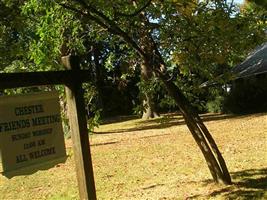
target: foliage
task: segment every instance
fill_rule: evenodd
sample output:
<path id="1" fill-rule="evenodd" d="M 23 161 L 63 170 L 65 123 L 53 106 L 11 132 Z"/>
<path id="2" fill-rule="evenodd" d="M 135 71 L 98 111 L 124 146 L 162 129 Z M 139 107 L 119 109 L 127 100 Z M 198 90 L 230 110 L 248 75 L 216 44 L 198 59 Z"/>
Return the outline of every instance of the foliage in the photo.
<path id="1" fill-rule="evenodd" d="M 83 41 L 81 36 L 82 28 L 78 20 L 75 20 L 74 16 L 67 12 L 54 2 L 42 1 L 24 1 L 23 3 L 20 1 L 9 1 L 7 0 L 0 3 L 1 9 L 0 14 L 4 17 L 0 19 L 1 27 L 0 54 L 1 71 L 6 73 L 28 71 L 40 71 L 57 70 L 62 69 L 61 61 L 60 60 L 62 55 L 66 55 L 70 53 L 79 54 L 83 53 L 85 49 L 82 43 Z M 59 91 L 60 95 L 60 101 L 62 108 L 62 114 L 63 126 L 65 134 L 68 135 L 69 129 L 67 124 L 66 105 L 64 95 L 64 88 L 60 87 L 40 86 L 42 87 L 21 88 L 3 91 L 6 94 L 16 94 L 25 93 L 55 89 Z"/>
<path id="2" fill-rule="evenodd" d="M 168 8 L 170 12 L 168 16 L 164 16 L 160 21 L 160 37 L 162 41 L 162 49 L 169 49 L 168 57 L 172 64 L 172 71 L 178 71 L 177 75 L 176 83 L 184 92 L 187 97 L 195 106 L 198 110 L 203 111 L 206 109 L 206 103 L 212 99 L 221 98 L 207 96 L 207 93 L 213 93 L 205 90 L 213 90 L 208 88 L 204 89 L 198 87 L 204 82 L 208 80 L 218 83 L 222 85 L 229 81 L 231 76 L 228 75 L 232 67 L 241 62 L 249 52 L 257 45 L 262 43 L 266 37 L 264 31 L 265 26 L 263 22 L 264 18 L 263 10 L 259 8 L 252 9 L 248 12 L 241 12 L 237 6 L 218 1 L 214 1 L 208 4 L 205 0 L 197 4 L 192 4 L 188 13 L 179 13 L 180 5 L 176 0 L 173 5 L 170 4 Z M 207 105 L 211 107 L 211 102 Z M 173 31 L 165 31 L 170 29 Z"/>
<path id="3" fill-rule="evenodd" d="M 222 96 L 215 96 L 215 99 L 213 100 L 208 101 L 206 105 L 207 111 L 213 113 L 221 113 L 223 111 L 223 107 L 224 97 Z"/>
<path id="4" fill-rule="evenodd" d="M 72 51 L 77 53 L 81 53 L 85 51 L 83 44 L 82 45 L 81 33 L 83 30 L 80 23 L 75 18 L 73 15 L 67 12 L 60 6 L 53 1 L 41 1 L 32 0 L 26 1 L 21 9 L 23 14 L 31 19 L 30 22 L 33 22 L 32 30 L 35 34 L 30 43 L 28 55 L 29 59 L 33 61 L 37 65 L 39 70 L 52 70 L 60 69 L 62 65 L 60 63 L 60 56 L 66 55 Z"/>
<path id="5" fill-rule="evenodd" d="M 89 115 L 90 119 L 89 117 L 87 124 L 88 122 L 88 127 L 89 133 L 92 133 L 90 134 L 94 133 L 95 128 L 98 128 L 101 122 L 101 113 L 100 115 L 101 110 L 97 110 L 94 115 L 95 116 L 90 117 Z"/>
<path id="6" fill-rule="evenodd" d="M 5 0 L 1 2 L 1 16 L 6 16 L 0 19 L 1 26 L 0 55 L 1 70 L 6 72 L 25 71 L 57 70 L 62 69 L 60 62 L 60 57 L 69 53 L 79 55 L 83 58 L 83 67 L 92 71 L 92 83 L 87 88 L 88 93 L 86 95 L 87 103 L 91 102 L 90 108 L 92 113 L 99 111 L 101 117 L 106 110 L 108 114 L 129 114 L 134 106 L 138 111 L 145 109 L 141 104 L 144 92 L 148 92 L 154 95 L 154 99 L 160 107 L 174 106 L 174 102 L 162 89 L 162 84 L 154 77 L 149 84 L 139 83 L 140 94 L 138 97 L 136 85 L 139 81 L 140 65 L 142 58 L 134 50 L 130 43 L 118 36 L 119 27 L 123 34 L 127 34 L 131 41 L 142 47 L 144 41 L 141 36 L 146 31 L 151 34 L 167 66 L 167 71 L 198 110 L 204 111 L 207 100 L 207 92 L 197 87 L 204 81 L 211 80 L 224 81 L 218 75 L 229 71 L 230 67 L 241 61 L 249 50 L 263 41 L 263 19 L 264 13 L 263 9 L 257 7 L 242 9 L 247 11 L 240 12 L 236 6 L 228 4 L 224 1 L 199 1 L 192 0 L 188 1 L 182 0 L 155 1 L 151 2 L 143 0 L 132 3 L 120 0 L 114 1 L 91 0 L 89 5 L 97 11 L 91 16 L 77 12 L 82 6 L 81 1 L 47 0 L 38 0 L 17 1 Z M 149 22 L 145 25 L 135 12 L 141 9 L 145 13 Z M 98 13 L 102 13 L 101 22 L 94 21 Z M 96 48 L 99 49 L 98 65 L 96 62 Z M 98 26 L 104 23 L 106 18 L 110 25 Z M 101 77 L 97 77 L 97 70 L 100 70 Z M 112 94 L 106 98 L 103 94 Z M 120 110 L 124 112 L 115 112 Z"/>
<path id="7" fill-rule="evenodd" d="M 7 71 L 7 72 L 14 71 L 22 71 L 26 70 L 25 66 L 26 60 L 24 56 L 25 52 L 28 48 L 29 39 L 26 35 L 31 32 L 25 20 L 25 17 L 20 14 L 20 9 L 21 3 L 15 2 L 6 3 L 6 1 L 1 1 L 0 4 L 0 63 L 0 72 Z"/>

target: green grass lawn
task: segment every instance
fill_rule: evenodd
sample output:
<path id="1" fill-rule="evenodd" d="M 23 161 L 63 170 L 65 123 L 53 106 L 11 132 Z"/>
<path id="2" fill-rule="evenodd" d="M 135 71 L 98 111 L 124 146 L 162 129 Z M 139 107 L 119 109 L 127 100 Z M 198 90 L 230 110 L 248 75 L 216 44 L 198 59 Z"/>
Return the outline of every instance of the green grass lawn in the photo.
<path id="1" fill-rule="evenodd" d="M 95 134 L 90 136 L 96 186 L 98 199 L 183 199 L 267 199 L 267 113 L 242 116 L 232 116 L 212 114 L 207 114 L 202 116 L 218 145 L 226 161 L 234 183 L 233 185 L 227 186 L 214 184 L 203 157 L 184 123 L 182 117 L 178 115 L 166 115 L 160 118 L 146 121 L 134 118 L 119 118 L 115 120 L 108 121 L 95 130 Z M 71 141 L 66 139 L 66 146 L 68 154 L 68 158 L 65 163 L 56 166 L 48 170 L 40 171 L 28 176 L 19 176 L 8 179 L 0 174 L 0 199 L 78 199 L 78 192 Z"/>

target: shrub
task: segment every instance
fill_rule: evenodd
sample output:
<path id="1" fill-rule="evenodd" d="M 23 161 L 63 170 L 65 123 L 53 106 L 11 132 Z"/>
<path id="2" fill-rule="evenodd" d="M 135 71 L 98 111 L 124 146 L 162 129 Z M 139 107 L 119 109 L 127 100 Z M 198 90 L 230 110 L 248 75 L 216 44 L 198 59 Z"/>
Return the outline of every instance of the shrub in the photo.
<path id="1" fill-rule="evenodd" d="M 259 76 L 254 76 L 250 78 L 244 79 L 240 79 L 236 81 L 233 83 L 233 87 L 230 93 L 226 98 L 224 107 L 226 111 L 233 113 L 240 114 L 253 113 L 258 112 L 262 112 L 267 111 L 267 76 L 265 75 L 257 75 Z"/>

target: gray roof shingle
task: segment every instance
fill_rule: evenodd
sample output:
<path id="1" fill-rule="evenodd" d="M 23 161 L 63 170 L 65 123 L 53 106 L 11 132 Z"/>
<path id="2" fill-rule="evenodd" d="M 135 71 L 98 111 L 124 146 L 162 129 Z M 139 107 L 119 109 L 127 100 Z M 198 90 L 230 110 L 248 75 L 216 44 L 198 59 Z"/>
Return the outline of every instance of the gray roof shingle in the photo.
<path id="1" fill-rule="evenodd" d="M 249 55 L 244 61 L 232 69 L 232 72 L 235 74 L 236 78 L 242 78 L 251 76 L 264 73 L 267 73 L 267 42 L 262 45 L 258 47 L 252 52 Z"/>

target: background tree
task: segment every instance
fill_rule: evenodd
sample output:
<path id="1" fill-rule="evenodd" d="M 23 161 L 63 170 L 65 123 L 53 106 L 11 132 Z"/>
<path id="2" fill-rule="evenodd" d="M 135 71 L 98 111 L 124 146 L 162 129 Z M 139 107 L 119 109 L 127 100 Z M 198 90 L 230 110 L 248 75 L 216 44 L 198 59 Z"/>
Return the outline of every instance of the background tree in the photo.
<path id="1" fill-rule="evenodd" d="M 125 14 L 116 12 L 113 7 L 107 7 L 110 6 L 108 2 L 98 2 L 94 5 L 95 1 L 88 4 L 84 1 L 75 1 L 68 3 L 60 3 L 60 5 L 76 13 L 82 17 L 91 20 L 109 31 L 109 33 L 117 35 L 121 38 L 138 53 L 146 67 L 162 80 L 170 94 L 175 100 L 179 107 L 192 134 L 200 148 L 208 164 L 211 173 L 215 181 L 221 181 L 225 183 L 231 183 L 231 179 L 223 158 L 222 157 L 214 141 L 200 118 L 193 110 L 179 88 L 172 82 L 168 73 L 167 72 L 167 66 L 157 44 L 149 30 L 149 16 L 146 16 L 143 9 L 150 5 L 150 1 L 133 13 L 126 15 L 128 16 L 132 15 L 131 19 L 135 19 L 136 24 L 139 25 L 138 30 L 140 30 L 139 35 L 131 35 L 131 32 L 127 32 L 124 30 L 132 26 L 128 22 L 133 20 L 125 20 Z M 121 10 L 133 9 L 131 7 L 120 2 L 125 9 L 118 9 Z M 156 12 L 161 14 L 158 16 L 163 16 L 163 13 L 160 13 L 160 9 Z M 121 17 L 115 20 L 112 18 L 114 17 L 121 16 Z M 106 9 L 100 9 L 99 11 L 100 6 Z M 140 6 L 133 6 L 136 8 Z M 140 40 L 136 40 L 137 37 Z"/>
<path id="2" fill-rule="evenodd" d="M 254 47 L 262 43 L 265 39 L 264 27 L 262 23 L 258 23 L 264 16 L 262 13 L 253 11 L 240 13 L 239 8 L 233 4 L 217 3 L 209 7 L 205 1 L 203 2 L 196 4 L 192 4 L 187 8 L 186 12 L 180 12 L 181 7 L 179 3 L 176 3 L 176 7 L 170 7 L 176 15 L 171 14 L 169 17 L 165 17 L 161 22 L 161 33 L 160 37 L 162 41 L 162 45 L 164 49 L 170 48 L 170 52 L 169 59 L 172 64 L 172 71 L 178 71 L 180 74 L 180 78 L 176 79 L 176 83 L 180 86 L 189 100 L 197 109 L 206 111 L 206 103 L 209 109 L 213 100 L 218 105 L 210 111 L 222 111 L 222 98 L 223 90 L 222 86 L 229 81 L 231 68 L 237 64 L 239 64 Z M 200 88 L 200 84 L 208 80 L 218 83 L 216 87 Z M 173 32 L 163 31 L 170 28 Z"/>
<path id="3" fill-rule="evenodd" d="M 24 56 L 24 51 L 28 49 L 29 39 L 27 32 L 31 32 L 29 28 L 24 28 L 29 26 L 28 25 L 24 18 L 21 14 L 20 3 L 15 3 L 5 4 L 2 0 L 0 3 L 0 43 L 0 55 L 1 71 L 20 71 L 27 70 L 24 65 L 25 63 L 30 64 Z"/>

